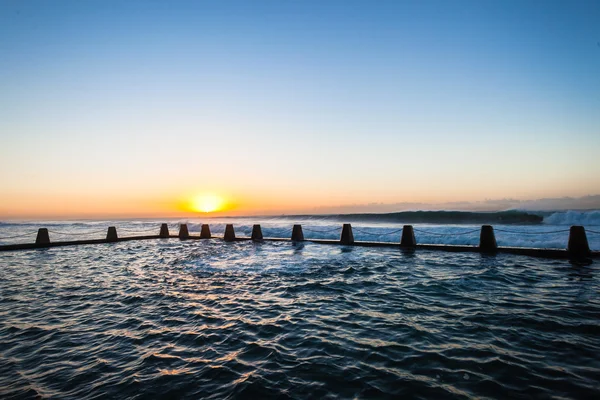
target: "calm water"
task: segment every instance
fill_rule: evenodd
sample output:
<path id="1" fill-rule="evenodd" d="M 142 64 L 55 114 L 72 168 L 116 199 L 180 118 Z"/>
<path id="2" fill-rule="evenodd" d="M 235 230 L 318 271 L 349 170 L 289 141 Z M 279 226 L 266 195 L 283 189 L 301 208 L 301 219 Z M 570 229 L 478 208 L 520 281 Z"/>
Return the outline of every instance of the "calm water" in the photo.
<path id="1" fill-rule="evenodd" d="M 0 398 L 33 398 L 37 396 L 60 398 L 134 397 L 241 398 L 383 398 L 387 397 L 454 398 L 477 397 L 504 398 L 596 398 L 600 397 L 600 292 L 598 263 L 583 268 L 564 262 L 503 255 L 488 257 L 475 254 L 450 254 L 422 251 L 410 255 L 391 249 L 351 248 L 310 244 L 295 246 L 289 243 L 224 243 L 220 240 L 182 242 L 174 239 L 0 253 Z"/>

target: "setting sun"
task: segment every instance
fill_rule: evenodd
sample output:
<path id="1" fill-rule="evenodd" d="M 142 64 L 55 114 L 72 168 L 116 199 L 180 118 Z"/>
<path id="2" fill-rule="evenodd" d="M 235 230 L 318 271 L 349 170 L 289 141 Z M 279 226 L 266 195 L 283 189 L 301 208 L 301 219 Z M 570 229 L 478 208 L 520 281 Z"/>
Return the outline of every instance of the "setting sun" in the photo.
<path id="1" fill-rule="evenodd" d="M 207 213 L 221 210 L 223 207 L 223 199 L 218 196 L 214 195 L 199 195 L 193 200 L 192 207 L 194 211 Z"/>

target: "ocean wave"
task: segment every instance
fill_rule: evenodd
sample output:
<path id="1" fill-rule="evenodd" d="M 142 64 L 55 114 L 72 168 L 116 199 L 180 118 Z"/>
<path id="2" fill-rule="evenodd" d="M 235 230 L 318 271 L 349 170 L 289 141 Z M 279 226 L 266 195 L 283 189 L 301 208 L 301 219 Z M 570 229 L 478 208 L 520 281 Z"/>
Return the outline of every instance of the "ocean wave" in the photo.
<path id="1" fill-rule="evenodd" d="M 584 212 L 570 211 L 550 214 L 544 224 L 507 225 L 493 224 L 498 246 L 549 248 L 563 249 L 567 247 L 569 225 L 582 224 L 587 228 L 589 245 L 592 250 L 600 250 L 600 231 L 594 223 L 600 224 L 600 211 Z M 260 223 L 264 238 L 291 238 L 293 223 L 301 223 L 305 239 L 339 240 L 343 222 L 322 220 L 269 220 L 240 218 L 238 219 L 224 219 L 179 221 L 188 224 L 189 235 L 199 236 L 202 223 L 209 223 L 213 237 L 223 237 L 226 224 L 233 223 L 236 237 L 251 237 L 253 223 Z M 413 224 L 417 243 L 426 244 L 467 245 L 475 246 L 479 244 L 480 224 L 431 224 Z M 365 241 L 399 243 L 402 229 L 404 223 L 374 222 L 357 222 L 352 224 L 355 241 Z M 100 239 L 106 237 L 106 226 L 98 225 L 83 226 L 66 224 L 59 228 L 50 229 L 50 241 L 59 241 L 81 239 Z M 35 241 L 38 226 L 46 226 L 43 221 L 36 224 L 14 224 L 10 226 L 0 226 L 0 244 L 31 243 Z M 116 224 L 118 236 L 148 235 L 155 227 L 155 234 L 159 232 L 160 222 L 144 222 L 142 228 L 137 221 L 120 221 Z M 178 234 L 179 223 L 169 221 L 170 234 Z"/>
<path id="2" fill-rule="evenodd" d="M 544 224 L 557 225 L 567 225 L 596 226 L 600 226 L 600 210 L 582 211 L 578 211 L 568 210 L 570 211 L 559 212 L 555 212 L 544 218 Z"/>

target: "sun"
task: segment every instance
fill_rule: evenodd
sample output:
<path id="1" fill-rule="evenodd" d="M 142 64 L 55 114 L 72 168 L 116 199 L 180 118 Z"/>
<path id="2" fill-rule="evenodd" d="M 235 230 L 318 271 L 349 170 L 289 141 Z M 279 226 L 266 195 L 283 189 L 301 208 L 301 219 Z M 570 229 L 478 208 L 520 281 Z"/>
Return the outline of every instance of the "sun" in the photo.
<path id="1" fill-rule="evenodd" d="M 211 194 L 207 195 L 200 195 L 195 197 L 192 203 L 192 207 L 194 211 L 208 213 L 218 211 L 223 208 L 223 200 L 221 197 L 214 195 Z"/>

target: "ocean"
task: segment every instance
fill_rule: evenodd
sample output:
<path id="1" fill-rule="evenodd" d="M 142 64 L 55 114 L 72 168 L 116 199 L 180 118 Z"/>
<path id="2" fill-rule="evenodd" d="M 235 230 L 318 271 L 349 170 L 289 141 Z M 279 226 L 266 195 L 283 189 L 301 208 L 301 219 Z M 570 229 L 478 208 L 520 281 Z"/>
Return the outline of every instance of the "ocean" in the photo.
<path id="1" fill-rule="evenodd" d="M 501 254 L 449 253 L 430 251 L 403 252 L 394 249 L 279 242 L 264 243 L 158 239 L 0 253 L 0 398 L 49 398 L 72 399 L 115 398 L 500 398 L 598 398 L 600 394 L 600 271 L 597 263 L 583 266 L 562 261 Z M 0 244 L 33 242 L 38 227 L 48 227 L 51 241 L 105 237 L 107 226 L 116 226 L 120 236 L 158 233 L 159 222 L 167 222 L 175 235 L 179 223 L 186 222 L 192 234 L 198 234 L 202 223 L 210 223 L 213 236 L 222 236 L 226 222 L 234 225 L 237 236 L 249 236 L 253 223 L 262 223 L 264 237 L 290 237 L 293 223 L 303 224 L 305 238 L 339 239 L 342 222 L 315 216 L 301 220 L 283 217 L 264 218 L 110 221 L 5 221 L 0 224 Z M 541 224 L 493 224 L 499 246 L 566 248 L 569 225 L 585 225 L 591 249 L 600 248 L 600 211 L 546 213 Z M 413 224 L 418 243 L 478 244 L 480 224 L 421 224 Z M 353 222 L 355 240 L 399 242 L 401 221 Z"/>

